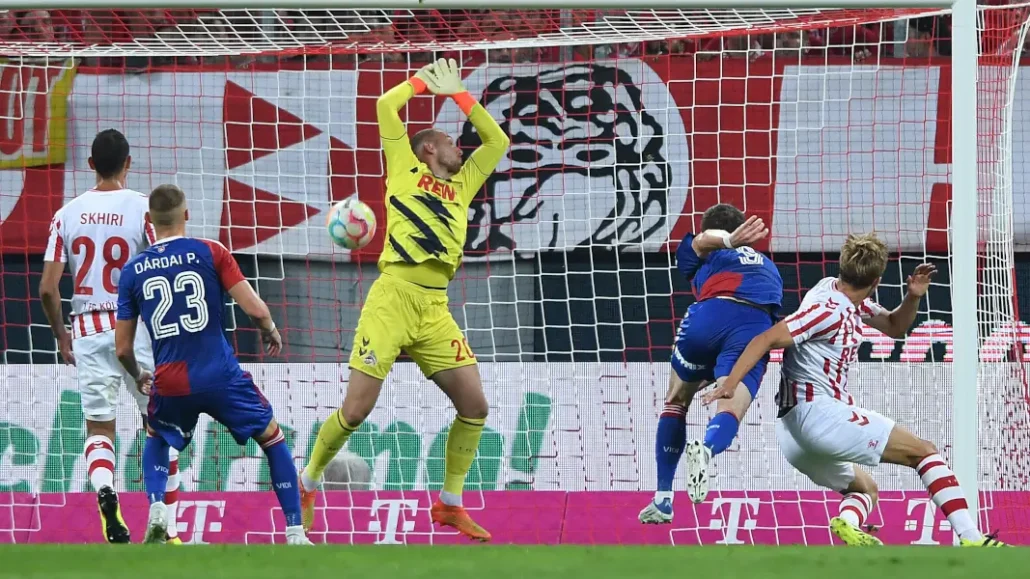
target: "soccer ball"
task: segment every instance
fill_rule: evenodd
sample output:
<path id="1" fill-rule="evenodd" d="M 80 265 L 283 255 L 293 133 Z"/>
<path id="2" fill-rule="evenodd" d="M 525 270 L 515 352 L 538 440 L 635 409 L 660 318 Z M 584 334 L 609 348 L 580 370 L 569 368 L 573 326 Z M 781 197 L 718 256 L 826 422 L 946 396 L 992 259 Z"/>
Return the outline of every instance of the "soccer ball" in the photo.
<path id="1" fill-rule="evenodd" d="M 376 228 L 376 219 L 373 211 L 367 204 L 354 198 L 350 198 L 337 204 L 330 210 L 327 221 L 327 229 L 332 242 L 340 247 L 350 250 L 360 249 L 368 244 L 374 236 Z"/>

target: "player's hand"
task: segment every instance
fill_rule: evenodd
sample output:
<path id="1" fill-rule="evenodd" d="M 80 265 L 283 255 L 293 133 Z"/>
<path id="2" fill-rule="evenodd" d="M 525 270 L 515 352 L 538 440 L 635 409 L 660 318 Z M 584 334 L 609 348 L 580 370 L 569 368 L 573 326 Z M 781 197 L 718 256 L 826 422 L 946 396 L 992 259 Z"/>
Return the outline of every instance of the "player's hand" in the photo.
<path id="1" fill-rule="evenodd" d="M 76 362 L 72 347 L 72 341 L 71 336 L 67 333 L 65 333 L 57 338 L 59 351 L 65 364 L 71 365 L 75 366 Z"/>
<path id="2" fill-rule="evenodd" d="M 718 385 L 711 391 L 703 395 L 702 400 L 703 404 L 707 405 L 721 399 L 733 399 L 737 384 L 731 384 L 728 380 L 719 385 Z"/>
<path id="3" fill-rule="evenodd" d="M 414 76 L 418 78 L 424 82 L 429 90 L 435 94 L 436 94 L 436 90 L 434 88 L 436 81 L 433 71 L 435 67 L 435 63 L 431 63 L 424 66 L 416 72 Z"/>
<path id="4" fill-rule="evenodd" d="M 146 370 L 144 368 L 136 379 L 136 389 L 142 394 L 149 396 L 151 392 L 153 383 L 153 374 Z"/>
<path id="5" fill-rule="evenodd" d="M 926 294 L 930 285 L 932 279 L 936 272 L 936 265 L 925 263 L 916 267 L 913 273 L 906 279 L 908 293 L 914 296 L 921 297 Z"/>
<path id="6" fill-rule="evenodd" d="M 762 219 L 756 216 L 751 216 L 740 226 L 732 232 L 729 239 L 731 244 L 734 248 L 752 245 L 768 236 L 769 231 Z"/>
<path id="7" fill-rule="evenodd" d="M 282 345 L 282 339 L 277 329 L 273 329 L 268 332 L 262 330 L 261 334 L 262 341 L 265 346 L 266 353 L 272 356 L 278 356 L 281 351 Z"/>
<path id="8" fill-rule="evenodd" d="M 452 95 L 467 92 L 463 84 L 459 67 L 456 59 L 445 59 L 441 58 L 435 63 L 422 69 L 430 68 L 427 73 L 431 80 L 427 82 L 427 86 L 434 94 L 441 95 Z"/>

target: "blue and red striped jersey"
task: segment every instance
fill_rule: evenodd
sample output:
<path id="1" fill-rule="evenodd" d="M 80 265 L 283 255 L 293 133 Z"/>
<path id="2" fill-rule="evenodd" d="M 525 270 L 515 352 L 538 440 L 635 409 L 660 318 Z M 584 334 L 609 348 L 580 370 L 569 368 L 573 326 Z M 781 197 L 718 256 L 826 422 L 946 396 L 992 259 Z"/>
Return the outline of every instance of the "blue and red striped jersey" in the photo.
<path id="1" fill-rule="evenodd" d="M 742 247 L 734 249 L 720 249 L 709 253 L 705 259 L 701 259 L 692 248 L 693 234 L 687 234 L 677 249 L 677 265 L 680 272 L 691 281 L 693 291 L 698 301 L 721 296 L 730 297 L 760 306 L 768 307 L 774 315 L 782 307 L 783 283 L 777 267 L 772 260 L 750 247 Z"/>
<path id="2" fill-rule="evenodd" d="M 214 241 L 181 237 L 161 239 L 123 266 L 120 280 L 117 319 L 128 320 L 142 318 L 152 338 L 155 361 L 154 390 L 162 396 L 181 396 L 241 383 L 247 379 L 224 333 L 227 290 L 245 279 L 233 257 L 225 247 Z"/>

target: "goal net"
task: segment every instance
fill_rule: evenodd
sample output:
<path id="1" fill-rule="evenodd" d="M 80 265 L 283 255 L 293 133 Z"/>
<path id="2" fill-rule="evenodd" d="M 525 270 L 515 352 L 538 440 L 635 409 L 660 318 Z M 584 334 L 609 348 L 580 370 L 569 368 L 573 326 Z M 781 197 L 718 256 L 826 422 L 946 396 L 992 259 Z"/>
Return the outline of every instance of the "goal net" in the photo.
<path id="1" fill-rule="evenodd" d="M 133 151 L 128 186 L 143 192 L 173 182 L 188 194 L 190 235 L 221 240 L 270 306 L 287 345 L 279 358 L 264 357 L 252 323 L 236 308 L 227 335 L 273 406 L 301 466 L 321 423 L 343 401 L 354 329 L 383 245 L 383 227 L 369 247 L 352 253 L 333 248 L 323 226 L 330 204 L 356 195 L 383 217 L 384 170 L 374 112 L 376 98 L 435 57 L 458 58 L 468 88 L 511 136 L 511 151 L 471 204 L 464 264 L 450 287 L 451 308 L 476 354 L 491 412 L 464 497 L 496 541 L 525 543 L 826 544 L 838 497 L 818 489 L 781 459 L 775 439 L 777 356 L 731 450 L 713 460 L 713 494 L 699 506 L 680 496 L 672 526 L 642 527 L 635 518 L 655 487 L 654 435 L 668 380 L 671 348 L 679 320 L 694 298 L 673 264 L 676 246 L 709 206 L 724 201 L 765 219 L 773 234 L 761 246 L 781 268 L 787 314 L 822 277 L 836 275 L 839 247 L 848 233 L 876 231 L 894 252 L 876 299 L 889 308 L 901 303 L 906 275 L 926 260 L 939 270 L 913 331 L 898 342 L 870 330 L 848 386 L 859 403 L 896 419 L 952 457 L 952 391 L 973 386 L 952 381 L 952 312 L 976 307 L 980 349 L 979 476 L 981 524 L 1010 542 L 1030 543 L 1030 425 L 1024 355 L 1030 329 L 1020 321 L 1029 279 L 1030 213 L 1025 212 L 1022 156 L 1028 90 L 1020 72 L 1028 5 L 980 6 L 977 110 L 952 110 L 950 14 L 924 10 L 290 10 L 0 11 L 0 308 L 0 542 L 98 541 L 95 500 L 85 475 L 83 421 L 74 368 L 62 364 L 37 297 L 48 223 L 60 205 L 94 185 L 87 159 L 94 134 L 112 126 L 126 134 Z M 450 403 L 403 357 L 388 379 L 378 406 L 328 471 L 313 538 L 338 543 L 452 543 L 457 536 L 431 527 L 427 508 L 442 485 Z M 205 419 L 181 459 L 180 535 L 190 543 L 269 542 L 284 526 L 258 446 L 237 447 L 223 427 Z M 887 544 L 948 544 L 952 533 L 912 472 L 884 465 L 874 470 L 882 500 L 872 519 Z M 979 154 L 977 271 L 951 266 L 951 217 L 951 122 L 958 116 L 977 116 Z M 147 513 L 139 463 L 145 433 L 127 394 L 118 413 L 116 477 L 126 519 L 138 535 Z M 414 98 L 401 113 L 411 132 L 431 126 L 445 130 L 467 153 L 480 143 L 474 129 L 452 101 L 427 95 Z M 978 303 L 952 303 L 951 280 L 977 278 Z M 688 414 L 688 437 L 699 437 L 711 410 L 697 403 Z"/>

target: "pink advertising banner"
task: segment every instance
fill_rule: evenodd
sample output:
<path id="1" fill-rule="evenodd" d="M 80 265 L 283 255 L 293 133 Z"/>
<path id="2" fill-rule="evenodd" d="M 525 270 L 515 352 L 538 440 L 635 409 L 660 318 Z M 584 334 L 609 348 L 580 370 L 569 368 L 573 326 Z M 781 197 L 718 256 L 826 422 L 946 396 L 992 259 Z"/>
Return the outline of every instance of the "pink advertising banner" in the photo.
<path id="1" fill-rule="evenodd" d="M 746 544 L 802 544 L 827 545 L 834 542 L 827 529 L 828 518 L 837 511 L 837 497 L 817 491 L 714 492 L 704 504 L 693 506 L 685 495 L 678 497 L 675 523 L 663 526 L 643 526 L 636 521 L 637 513 L 650 497 L 649 493 L 621 492 L 498 491 L 466 493 L 467 506 L 476 511 L 475 518 L 493 533 L 495 543 L 532 544 L 645 544 L 649 545 Z M 430 494 L 425 491 L 393 492 L 326 492 L 319 507 L 312 539 L 317 542 L 383 544 L 450 544 L 466 542 L 450 531 L 434 528 L 429 521 Z M 265 543 L 282 540 L 283 519 L 272 492 L 185 493 L 180 503 L 179 532 L 184 541 L 193 544 L 218 543 Z M 101 541 L 93 494 L 81 493 L 33 495 L 14 493 L 0 497 L 0 543 L 88 543 Z M 953 540 L 948 523 L 922 492 L 885 492 L 870 522 L 881 527 L 878 536 L 888 545 L 947 545 Z M 1013 544 L 1030 545 L 1030 492 L 994 492 L 983 496 L 980 503 L 988 507 L 984 528 L 1002 530 L 1001 539 Z M 146 497 L 140 493 L 122 493 L 123 513 L 136 538 L 141 538 L 147 511 Z"/>

